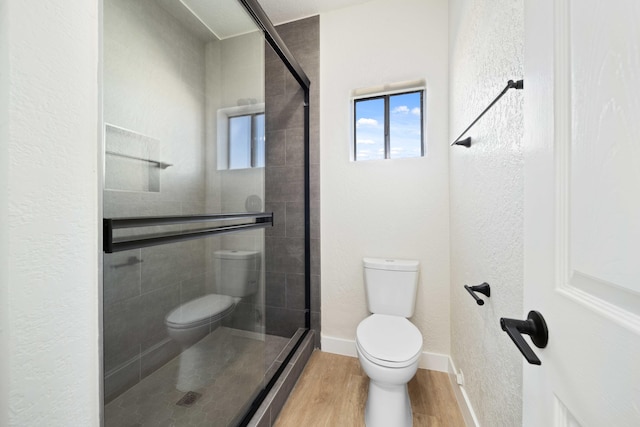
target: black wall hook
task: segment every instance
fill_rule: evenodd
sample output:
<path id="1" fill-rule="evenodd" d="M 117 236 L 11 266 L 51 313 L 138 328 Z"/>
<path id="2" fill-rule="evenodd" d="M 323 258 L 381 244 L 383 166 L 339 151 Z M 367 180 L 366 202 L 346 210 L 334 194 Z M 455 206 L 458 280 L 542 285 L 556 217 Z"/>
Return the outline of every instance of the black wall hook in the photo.
<path id="1" fill-rule="evenodd" d="M 529 311 L 527 320 L 523 320 L 504 318 L 499 319 L 502 330 L 506 332 L 525 358 L 530 364 L 541 365 L 541 362 L 523 338 L 521 334 L 526 334 L 530 336 L 534 345 L 539 348 L 545 348 L 548 342 L 548 329 L 543 316 L 538 311 Z"/>
<path id="2" fill-rule="evenodd" d="M 457 145 L 464 146 L 468 148 L 471 146 L 471 137 L 468 137 L 462 140 L 457 140 L 452 144 L 450 145 Z"/>
<path id="3" fill-rule="evenodd" d="M 459 145 L 467 147 L 471 147 L 471 137 L 460 140 L 461 137 L 464 136 L 467 131 L 472 128 L 475 124 L 488 110 L 492 108 L 495 103 L 510 89 L 515 89 L 519 90 L 523 89 L 523 80 L 509 80 L 507 84 L 500 94 L 495 98 L 465 130 L 458 136 L 454 142 L 450 144 L 451 146 L 455 145 Z"/>
<path id="4" fill-rule="evenodd" d="M 464 285 L 464 287 L 476 301 L 477 305 L 484 305 L 484 300 L 480 299 L 475 293 L 476 292 L 480 293 L 486 296 L 486 297 L 490 297 L 490 285 L 485 282 L 479 285 L 473 286 Z"/>

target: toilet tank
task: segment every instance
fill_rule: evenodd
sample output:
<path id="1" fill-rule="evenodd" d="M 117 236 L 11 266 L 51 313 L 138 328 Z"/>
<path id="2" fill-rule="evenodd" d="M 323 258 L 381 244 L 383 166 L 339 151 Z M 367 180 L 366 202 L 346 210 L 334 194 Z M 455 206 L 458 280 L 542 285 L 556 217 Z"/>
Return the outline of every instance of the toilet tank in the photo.
<path id="1" fill-rule="evenodd" d="M 363 258 L 364 276 L 367 304 L 370 313 L 393 315 L 409 318 L 414 314 L 419 272 L 419 262 L 414 260 Z"/>
<path id="2" fill-rule="evenodd" d="M 231 250 L 219 250 L 214 252 L 214 266 L 218 287 L 218 292 L 225 295 L 240 297 L 251 295 L 257 292 L 260 267 L 260 256 L 258 251 Z"/>

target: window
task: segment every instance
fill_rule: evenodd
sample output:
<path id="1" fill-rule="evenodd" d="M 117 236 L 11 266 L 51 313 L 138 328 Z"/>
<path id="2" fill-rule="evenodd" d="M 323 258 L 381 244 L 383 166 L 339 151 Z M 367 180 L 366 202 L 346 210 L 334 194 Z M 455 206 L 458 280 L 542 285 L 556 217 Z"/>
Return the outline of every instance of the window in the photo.
<path id="1" fill-rule="evenodd" d="M 398 93 L 378 95 L 354 100 L 354 157 L 356 161 L 366 160 L 407 158 L 424 156 L 424 148 L 423 125 L 424 121 L 423 108 L 424 89 Z"/>
<path id="2" fill-rule="evenodd" d="M 265 167 L 265 123 L 264 104 L 251 104 L 253 105 L 226 108 L 218 110 L 217 119 L 218 169 L 240 169 Z"/>
<path id="3" fill-rule="evenodd" d="M 229 117 L 228 154 L 228 169 L 239 169 L 255 167 L 264 167 L 265 140 L 264 133 L 264 113 L 252 114 Z"/>

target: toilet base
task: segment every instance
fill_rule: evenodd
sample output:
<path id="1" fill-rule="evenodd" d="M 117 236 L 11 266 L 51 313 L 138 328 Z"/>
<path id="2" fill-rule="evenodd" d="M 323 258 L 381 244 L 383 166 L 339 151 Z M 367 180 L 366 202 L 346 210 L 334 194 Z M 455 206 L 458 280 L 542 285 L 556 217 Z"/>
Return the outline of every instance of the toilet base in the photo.
<path id="1" fill-rule="evenodd" d="M 181 345 L 181 353 L 178 355 L 179 359 L 178 370 L 176 374 L 176 389 L 182 392 L 188 392 L 197 390 L 205 386 L 206 382 L 198 373 L 202 368 L 207 366 L 211 363 L 208 359 L 209 355 L 205 347 L 201 346 L 202 340 L 219 327 L 221 321 L 217 321 L 193 328 L 178 330 L 172 328 L 168 328 L 169 336 Z"/>
<path id="2" fill-rule="evenodd" d="M 365 408 L 365 421 L 366 427 L 386 427 L 390 426 L 399 427 L 412 427 L 412 413 L 407 384 L 396 385 L 382 384 L 369 380 L 368 395 Z"/>
<path id="3" fill-rule="evenodd" d="M 412 415 L 411 404 L 407 384 L 417 372 L 420 352 L 403 367 L 393 368 L 379 365 L 369 360 L 362 352 L 358 341 L 356 341 L 356 349 L 361 367 L 369 378 L 368 394 L 365 409 L 365 421 L 366 427 L 412 427 Z"/>

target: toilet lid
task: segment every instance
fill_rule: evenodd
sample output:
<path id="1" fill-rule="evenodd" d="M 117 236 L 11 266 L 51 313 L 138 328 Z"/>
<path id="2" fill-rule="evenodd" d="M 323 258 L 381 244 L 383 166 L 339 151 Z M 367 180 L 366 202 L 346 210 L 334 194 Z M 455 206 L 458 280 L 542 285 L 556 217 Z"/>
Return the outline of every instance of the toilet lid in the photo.
<path id="1" fill-rule="evenodd" d="M 378 360 L 389 362 L 404 362 L 413 358 L 419 354 L 422 349 L 423 340 L 420 332 L 417 327 L 408 320 L 402 317 L 378 314 L 374 314 L 363 320 L 358 326 L 356 334 L 358 343 L 362 349 L 369 355 Z"/>
<path id="2" fill-rule="evenodd" d="M 218 315 L 226 312 L 234 306 L 236 299 L 230 296 L 215 294 L 208 294 L 185 303 L 172 310 L 166 317 L 166 323 L 175 327 L 186 327 L 193 324 L 208 320 Z"/>

